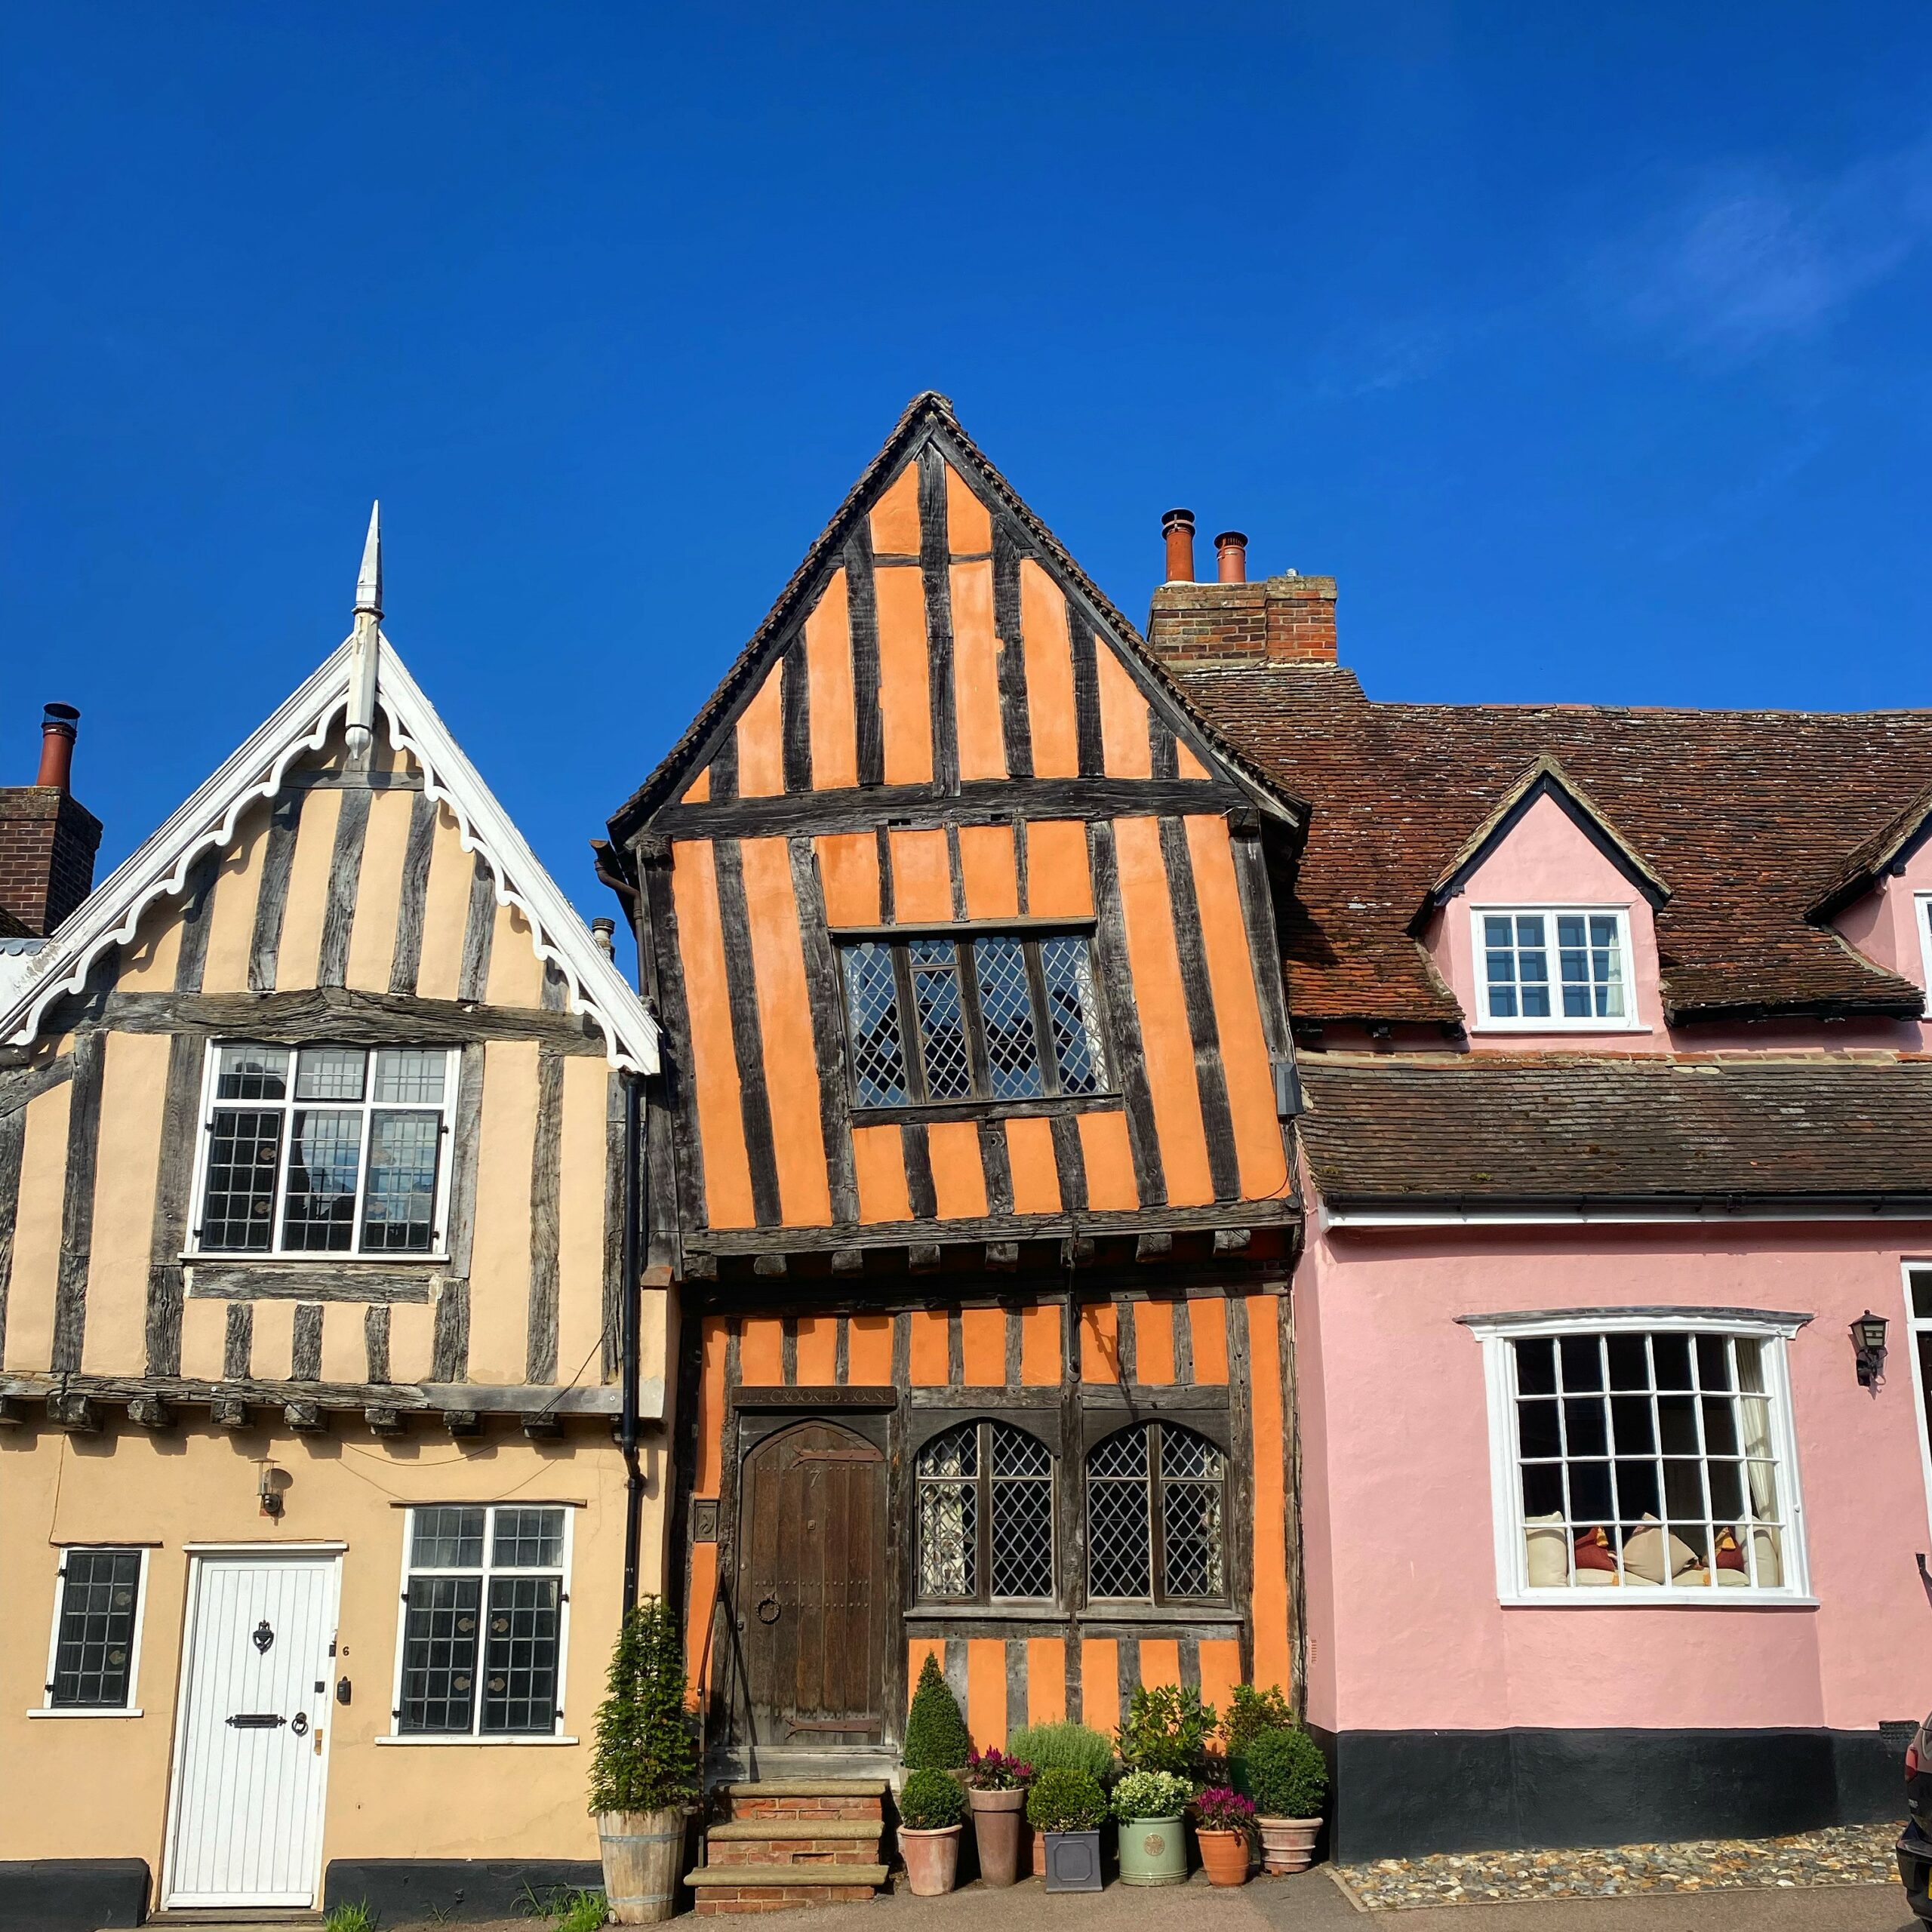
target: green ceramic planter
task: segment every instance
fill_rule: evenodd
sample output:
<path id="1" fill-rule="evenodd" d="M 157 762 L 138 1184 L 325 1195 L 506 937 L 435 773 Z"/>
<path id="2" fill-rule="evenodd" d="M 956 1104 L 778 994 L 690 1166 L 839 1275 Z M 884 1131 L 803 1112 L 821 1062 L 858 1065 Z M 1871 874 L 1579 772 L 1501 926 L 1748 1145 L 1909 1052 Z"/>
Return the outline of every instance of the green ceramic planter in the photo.
<path id="1" fill-rule="evenodd" d="M 1150 1886 L 1185 1884 L 1189 1872 L 1186 1826 L 1183 1817 L 1124 1820 L 1118 1828 L 1119 1876 L 1123 1884 Z"/>

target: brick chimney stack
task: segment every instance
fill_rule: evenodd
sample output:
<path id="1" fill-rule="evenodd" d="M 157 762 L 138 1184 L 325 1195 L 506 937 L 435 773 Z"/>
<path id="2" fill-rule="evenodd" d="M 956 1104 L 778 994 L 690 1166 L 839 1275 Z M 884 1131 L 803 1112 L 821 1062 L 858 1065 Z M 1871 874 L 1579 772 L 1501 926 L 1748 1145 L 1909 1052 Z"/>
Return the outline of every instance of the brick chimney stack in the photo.
<path id="1" fill-rule="evenodd" d="M 1334 663 L 1337 661 L 1335 579 L 1330 577 L 1303 577 L 1291 572 L 1254 582 L 1247 580 L 1245 535 L 1226 531 L 1217 537 L 1217 580 L 1209 583 L 1180 580 L 1171 568 L 1173 529 L 1163 523 L 1170 546 L 1168 577 L 1154 592 L 1147 636 L 1155 652 L 1177 671 L 1240 667 L 1273 663 Z"/>
<path id="2" fill-rule="evenodd" d="M 92 887 L 94 861 L 103 829 L 100 823 L 70 795 L 72 762 L 79 712 L 73 706 L 56 703 L 45 706 L 38 780 L 32 786 L 0 786 L 0 931 L 15 922 L 32 936 L 51 933 L 87 896 Z"/>

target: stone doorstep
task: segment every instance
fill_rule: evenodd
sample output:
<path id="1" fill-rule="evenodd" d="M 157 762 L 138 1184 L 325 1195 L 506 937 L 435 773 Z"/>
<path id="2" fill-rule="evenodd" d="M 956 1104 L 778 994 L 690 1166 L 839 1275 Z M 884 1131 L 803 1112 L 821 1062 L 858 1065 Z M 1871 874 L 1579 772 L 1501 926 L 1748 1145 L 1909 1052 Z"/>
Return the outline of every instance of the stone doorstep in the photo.
<path id="1" fill-rule="evenodd" d="M 720 1787 L 730 1798 L 869 1797 L 882 1800 L 888 1788 L 888 1781 L 883 1778 L 830 1778 L 824 1779 L 777 1779 L 730 1783 Z"/>
<path id="2" fill-rule="evenodd" d="M 860 1841 L 878 1838 L 881 1828 L 872 1820 L 824 1818 L 794 1820 L 768 1819 L 728 1821 L 709 1826 L 707 1836 L 713 1841 L 743 1841 L 782 1838 L 808 1838 Z M 792 1832 L 774 1829 L 789 1823 L 798 1824 L 802 1829 Z"/>
<path id="3" fill-rule="evenodd" d="M 788 1865 L 807 1869 L 830 1864 L 872 1864 L 878 1860 L 881 1827 L 878 1821 L 824 1819 L 815 1820 L 771 1820 L 727 1823 L 712 1826 L 706 1833 L 706 1866 Z"/>
<path id="4" fill-rule="evenodd" d="M 736 1868 L 782 1865 L 790 1869 L 808 1872 L 857 1865 L 870 1866 L 878 1861 L 880 1850 L 875 1841 L 834 1844 L 808 1840 L 724 1845 L 707 1850 L 706 1869 Z"/>
<path id="5" fill-rule="evenodd" d="M 834 1822 L 868 1824 L 875 1830 L 882 1828 L 883 1811 L 880 1800 L 867 1798 L 775 1798 L 731 1800 L 732 1821 L 769 1826 L 790 1823 L 813 1826 Z"/>
<path id="6" fill-rule="evenodd" d="M 795 1906 L 869 1901 L 888 1879 L 888 1868 L 880 1864 L 808 1867 L 748 1865 L 705 1867 L 687 1874 L 685 1882 L 694 1889 L 697 1915 L 775 1911 Z"/>

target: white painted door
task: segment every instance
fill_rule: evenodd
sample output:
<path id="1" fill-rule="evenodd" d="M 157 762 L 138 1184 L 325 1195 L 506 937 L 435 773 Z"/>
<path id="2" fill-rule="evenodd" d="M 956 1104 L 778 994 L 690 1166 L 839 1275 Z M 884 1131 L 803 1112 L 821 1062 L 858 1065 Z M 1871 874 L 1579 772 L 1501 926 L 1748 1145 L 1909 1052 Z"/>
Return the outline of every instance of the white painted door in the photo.
<path id="1" fill-rule="evenodd" d="M 183 1711 L 177 1748 L 166 1903 L 170 1906 L 312 1906 L 318 1890 L 322 1809 L 338 1579 L 337 1558 L 249 1552 L 194 1557 Z"/>

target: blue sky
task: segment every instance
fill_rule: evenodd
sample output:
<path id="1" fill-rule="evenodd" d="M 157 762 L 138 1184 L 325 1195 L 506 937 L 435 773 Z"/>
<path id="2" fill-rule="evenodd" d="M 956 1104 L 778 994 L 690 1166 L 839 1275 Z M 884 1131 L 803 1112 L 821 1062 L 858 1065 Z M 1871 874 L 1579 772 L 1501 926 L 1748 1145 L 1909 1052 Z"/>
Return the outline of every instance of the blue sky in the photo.
<path id="1" fill-rule="evenodd" d="M 389 632 L 488 777 L 586 914 L 609 910 L 584 845 L 675 737 L 911 395 L 933 386 L 1129 614 L 1144 615 L 1169 504 L 1251 533 L 1252 568 L 1337 574 L 1343 654 L 1378 697 L 1855 708 L 1931 704 L 1932 16 L 1920 0 L 1744 6 L 1346 4 L 1079 8 L 443 4 L 126 5 L 17 11 L 0 69 L 5 498 L 0 521 L 0 781 L 30 779 L 43 700 L 84 707 L 77 790 L 108 823 L 104 861 L 128 850 L 344 633 L 368 499 L 384 500 Z"/>

